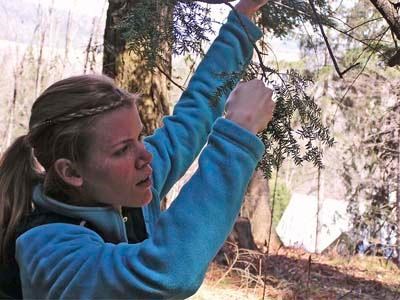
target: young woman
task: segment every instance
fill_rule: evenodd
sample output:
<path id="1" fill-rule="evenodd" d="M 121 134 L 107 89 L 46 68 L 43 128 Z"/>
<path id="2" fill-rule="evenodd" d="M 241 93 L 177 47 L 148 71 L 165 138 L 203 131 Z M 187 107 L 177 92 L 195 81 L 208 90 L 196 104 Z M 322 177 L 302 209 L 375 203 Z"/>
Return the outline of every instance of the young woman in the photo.
<path id="1" fill-rule="evenodd" d="M 250 61 L 253 50 L 247 35 L 255 41 L 262 34 L 248 18 L 267 1 L 241 0 L 236 7 L 241 20 L 232 12 L 175 108 L 172 116 L 164 118 L 163 127 L 142 141 L 141 134 L 142 126 L 135 103 L 137 97 L 120 89 L 107 77 L 94 75 L 73 77 L 55 83 L 43 92 L 33 105 L 28 134 L 19 137 L 4 154 L 0 163 L 1 284 L 3 293 L 16 297 L 43 299 L 78 298 L 82 299 L 103 298 L 113 299 L 126 298 L 143 299 L 184 298 L 193 294 L 201 284 L 208 266 L 232 228 L 249 180 L 265 149 L 255 134 L 271 120 L 274 105 L 271 99 L 272 91 L 257 80 L 239 84 L 230 95 L 226 107 L 224 95 L 217 106 L 210 105 L 209 100 L 222 83 L 217 73 L 239 71 Z M 199 160 L 199 168 L 167 211 L 160 213 L 160 201 L 174 184 L 185 172 L 207 141 Z M 225 106 L 225 118 L 220 117 Z"/>

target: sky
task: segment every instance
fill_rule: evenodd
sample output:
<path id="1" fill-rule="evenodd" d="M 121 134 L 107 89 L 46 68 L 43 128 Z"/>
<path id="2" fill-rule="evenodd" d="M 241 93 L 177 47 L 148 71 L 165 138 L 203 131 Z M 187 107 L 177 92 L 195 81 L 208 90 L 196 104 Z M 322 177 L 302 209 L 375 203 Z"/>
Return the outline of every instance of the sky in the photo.
<path id="1" fill-rule="evenodd" d="M 103 8 L 108 2 L 108 0 L 24 0 L 30 2 L 36 5 L 39 3 L 44 6 L 50 6 L 53 2 L 54 8 L 67 11 L 71 10 L 73 12 L 89 16 L 100 16 Z M 298 41 L 290 40 L 285 40 L 273 39 L 271 38 L 270 44 L 278 60 L 294 61 L 299 59 Z M 213 19 L 222 21 L 229 13 L 230 8 L 223 4 L 219 5 L 212 5 L 212 11 L 211 11 Z M 219 26 L 215 24 L 214 31 L 218 33 Z M 234 5 L 239 1 L 235 1 L 230 4 Z M 17 2 L 21 0 L 13 0 Z"/>
<path id="2" fill-rule="evenodd" d="M 26 0 L 29 2 L 36 4 L 41 4 L 44 6 L 50 6 L 53 2 L 55 8 L 68 11 L 69 10 L 75 11 L 81 13 L 94 16 L 99 14 L 105 2 L 109 2 L 106 0 Z M 226 15 L 228 11 L 228 7 L 225 5 L 213 5 L 213 16 L 217 17 L 220 16 Z M 235 1 L 231 3 L 234 4 L 239 1 Z M 13 1 L 19 1 L 15 0 Z"/>
<path id="3" fill-rule="evenodd" d="M 101 14 L 102 7 L 108 0 L 26 0 L 29 2 L 36 4 L 41 4 L 44 6 L 50 6 L 53 2 L 55 8 L 68 11 L 71 10 L 79 13 L 93 16 Z M 19 1 L 15 0 L 13 1 Z"/>

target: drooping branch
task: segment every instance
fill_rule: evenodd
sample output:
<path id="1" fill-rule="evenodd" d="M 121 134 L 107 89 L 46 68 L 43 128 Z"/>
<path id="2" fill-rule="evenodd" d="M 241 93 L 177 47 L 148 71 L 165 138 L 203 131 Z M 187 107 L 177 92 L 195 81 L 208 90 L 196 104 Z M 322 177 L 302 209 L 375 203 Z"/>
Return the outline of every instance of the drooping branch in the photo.
<path id="1" fill-rule="evenodd" d="M 274 87 L 276 99 L 276 111 L 273 122 L 259 134 L 267 150 L 259 166 L 265 177 L 270 178 L 273 168 L 279 168 L 284 159 L 288 158 L 299 164 L 306 162 L 312 162 L 315 166 L 322 167 L 322 152 L 315 140 L 330 146 L 334 143 L 327 127 L 323 125 L 321 118 L 321 110 L 312 98 L 305 91 L 311 80 L 292 70 L 282 73 L 268 66 L 264 61 L 264 55 L 250 35 L 240 16 L 238 20 L 253 46 L 258 58 L 258 62 L 252 62 L 246 72 L 231 72 L 216 74 L 223 82 L 210 99 L 210 105 L 217 104 L 222 95 L 226 95 L 233 89 L 236 82 L 241 78 L 248 80 L 255 78 L 261 78 Z M 144 0 L 138 2 L 128 16 L 118 25 L 127 42 L 128 48 L 139 56 L 144 62 L 148 62 L 149 69 L 153 70 L 160 66 L 160 54 L 162 47 L 157 46 L 165 42 L 171 46 L 175 54 L 192 53 L 198 54 L 202 49 L 202 41 L 208 41 L 207 34 L 212 31 L 210 13 L 209 9 L 190 0 L 163 0 L 163 5 L 173 9 L 173 16 L 172 21 L 161 28 L 157 27 L 153 30 L 150 25 L 157 22 L 160 18 L 157 10 L 160 6 L 160 0 Z M 260 18 L 270 10 L 275 14 L 291 18 L 290 28 L 299 22 L 308 21 L 316 24 L 312 11 L 306 1 L 302 2 L 301 12 L 307 13 L 307 17 L 290 9 L 290 15 L 285 15 L 277 0 L 270 0 L 271 7 L 261 11 Z M 276 20 L 267 18 L 268 28 L 273 28 L 272 32 L 283 32 L 283 27 L 275 27 L 282 24 Z M 299 4 L 295 1 L 285 4 L 296 10 Z M 226 4 L 237 14 L 229 0 L 217 0 Z M 320 22 L 327 25 L 326 15 L 321 15 Z M 300 117 L 300 124 L 293 122 L 293 117 Z M 325 0 L 316 0 L 320 8 Z"/>

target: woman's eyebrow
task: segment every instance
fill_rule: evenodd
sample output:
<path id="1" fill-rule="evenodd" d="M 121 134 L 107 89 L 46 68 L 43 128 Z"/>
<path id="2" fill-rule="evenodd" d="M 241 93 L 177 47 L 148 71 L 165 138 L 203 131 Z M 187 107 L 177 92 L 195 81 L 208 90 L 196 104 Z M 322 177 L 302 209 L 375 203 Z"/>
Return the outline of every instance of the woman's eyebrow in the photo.
<path id="1" fill-rule="evenodd" d="M 131 138 L 127 138 L 129 139 L 126 139 L 119 141 L 111 146 L 113 148 L 119 145 L 124 144 L 129 142 L 133 142 L 135 140 Z"/>

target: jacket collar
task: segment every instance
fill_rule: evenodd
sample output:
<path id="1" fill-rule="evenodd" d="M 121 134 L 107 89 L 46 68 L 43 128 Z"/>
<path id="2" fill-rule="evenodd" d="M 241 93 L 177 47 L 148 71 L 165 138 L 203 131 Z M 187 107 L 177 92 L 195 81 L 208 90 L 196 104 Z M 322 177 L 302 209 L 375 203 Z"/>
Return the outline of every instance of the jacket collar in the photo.
<path id="1" fill-rule="evenodd" d="M 33 194 L 33 200 L 34 204 L 55 213 L 67 216 L 72 218 L 81 219 L 90 222 L 99 231 L 98 233 L 107 241 L 115 243 L 128 242 L 125 226 L 123 222 L 121 214 L 113 207 L 84 207 L 71 205 L 63 203 L 45 195 L 44 193 L 42 184 L 39 184 L 34 187 Z"/>

